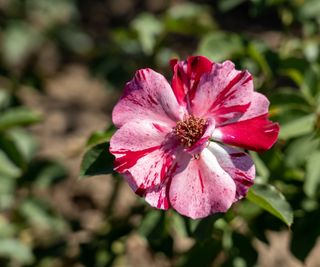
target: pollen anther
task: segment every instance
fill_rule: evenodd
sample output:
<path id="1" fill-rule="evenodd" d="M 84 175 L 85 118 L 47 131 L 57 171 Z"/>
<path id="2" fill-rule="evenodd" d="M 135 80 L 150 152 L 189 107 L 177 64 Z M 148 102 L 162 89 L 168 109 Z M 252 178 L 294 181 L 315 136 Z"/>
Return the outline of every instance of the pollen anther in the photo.
<path id="1" fill-rule="evenodd" d="M 183 121 L 178 121 L 176 125 L 173 130 L 174 134 L 177 136 L 181 143 L 184 147 L 190 147 L 194 144 L 201 138 L 205 131 L 206 127 L 208 124 L 207 120 L 203 118 L 197 118 L 192 115 L 191 115 L 182 120 Z"/>

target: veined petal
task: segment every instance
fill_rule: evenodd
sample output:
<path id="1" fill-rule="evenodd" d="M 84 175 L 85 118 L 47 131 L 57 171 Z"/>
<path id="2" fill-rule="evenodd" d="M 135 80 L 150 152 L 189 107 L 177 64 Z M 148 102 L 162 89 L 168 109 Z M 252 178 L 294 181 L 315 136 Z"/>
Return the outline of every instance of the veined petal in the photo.
<path id="1" fill-rule="evenodd" d="M 185 61 L 170 60 L 170 63 L 174 73 L 172 81 L 172 86 L 173 90 L 178 102 L 182 105 L 188 107 L 188 101 L 192 101 L 193 98 L 200 79 L 203 74 L 211 71 L 212 67 L 214 63 L 205 57 L 201 56 L 191 56 Z"/>
<path id="2" fill-rule="evenodd" d="M 115 157 L 115 170 L 124 175 L 132 189 L 139 195 L 144 195 L 146 190 L 164 183 L 166 179 L 168 170 L 170 169 L 173 161 L 177 145 L 175 139 L 167 139 L 167 136 L 171 129 L 166 125 L 159 122 L 143 121 L 139 120 L 139 121 L 128 122 L 117 131 L 110 140 L 110 151 Z"/>
<path id="3" fill-rule="evenodd" d="M 201 78 L 192 103 L 192 110 L 195 116 L 204 117 L 208 117 L 213 116 L 217 124 L 218 125 L 226 120 L 223 115 L 230 113 L 235 113 L 231 116 L 227 117 L 227 119 L 231 119 L 238 118 L 248 109 L 252 94 L 253 94 L 253 88 L 252 77 L 249 72 L 236 70 L 234 65 L 231 61 L 226 61 L 221 64 L 215 64 L 210 72 L 202 76 Z"/>
<path id="4" fill-rule="evenodd" d="M 199 158 L 190 161 L 186 168 L 177 170 L 176 174 L 172 178 L 169 194 L 169 197 L 172 207 L 180 213 L 194 219 L 198 218 L 202 218 L 214 213 L 221 212 L 225 212 L 235 200 L 236 188 L 235 183 L 228 173 L 222 169 L 218 162 L 216 157 L 206 148 L 202 152 Z"/>
<path id="5" fill-rule="evenodd" d="M 213 133 L 212 138 L 227 144 L 247 149 L 256 151 L 261 152 L 265 151 L 271 148 L 276 141 L 278 137 L 279 131 L 279 124 L 268 120 L 268 114 L 264 114 L 257 117 L 255 117 L 245 120 L 238 121 L 215 129 Z"/>
<path id="6" fill-rule="evenodd" d="M 255 169 L 254 164 L 252 160 L 248 154 L 239 150 L 213 142 L 210 142 L 208 148 L 216 157 L 219 164 L 230 176 L 234 181 L 236 185 L 236 200 L 238 200 L 245 196 L 251 185 L 253 185 L 253 181 L 255 177 Z"/>
<path id="7" fill-rule="evenodd" d="M 248 108 L 239 119 L 233 121 L 229 121 L 222 124 L 223 125 L 230 124 L 236 121 L 242 121 L 247 120 L 252 118 L 262 116 L 260 115 L 268 114 L 269 102 L 269 101 L 265 96 L 260 93 L 256 92 L 253 92 L 252 97 L 251 95 L 250 105 Z"/>
<path id="8" fill-rule="evenodd" d="M 201 79 L 197 89 L 192 108 L 195 115 L 201 117 L 213 117 L 216 123 L 216 128 L 212 137 L 227 144 L 233 145 L 257 151 L 264 151 L 270 148 L 275 142 L 278 136 L 279 129 L 279 125 L 268 120 L 268 112 L 269 102 L 266 97 L 259 93 L 253 92 L 253 87 L 252 76 L 246 71 L 236 71 L 233 62 L 227 61 L 222 64 L 215 64 L 214 69 L 209 73 L 204 75 Z"/>
<path id="9" fill-rule="evenodd" d="M 112 117 L 113 122 L 118 128 L 130 121 L 139 119 L 142 120 L 146 119 L 150 120 L 166 122 L 166 123 L 174 127 L 176 121 L 181 120 L 185 110 L 179 105 L 175 96 L 167 80 L 160 74 L 150 69 L 143 69 L 136 72 L 134 79 L 127 83 L 123 95 L 113 110 Z"/>
<path id="10" fill-rule="evenodd" d="M 166 173 L 166 177 L 163 182 L 158 185 L 149 188 L 144 192 L 145 200 L 152 206 L 161 209 L 167 209 L 171 207 L 171 204 L 169 198 L 169 192 L 173 175 L 177 172 L 177 170 L 185 169 L 189 163 L 192 158 L 190 154 L 183 152 L 183 150 L 178 150 L 175 154 L 171 167 Z"/>

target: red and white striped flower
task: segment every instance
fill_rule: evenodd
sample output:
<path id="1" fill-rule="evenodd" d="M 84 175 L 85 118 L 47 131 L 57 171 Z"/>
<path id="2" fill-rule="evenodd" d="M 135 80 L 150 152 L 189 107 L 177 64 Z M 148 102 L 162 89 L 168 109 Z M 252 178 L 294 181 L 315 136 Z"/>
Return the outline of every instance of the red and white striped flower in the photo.
<path id="1" fill-rule="evenodd" d="M 201 218 L 217 212 L 225 212 L 236 201 L 245 196 L 255 177 L 255 168 L 252 160 L 244 151 L 235 149 L 234 146 L 261 152 L 267 150 L 274 144 L 278 136 L 279 125 L 268 120 L 268 110 L 269 102 L 265 96 L 254 91 L 252 77 L 248 71 L 237 71 L 231 61 L 226 61 L 221 64 L 215 63 L 202 56 L 193 56 L 184 61 L 173 60 L 170 62 L 174 73 L 171 86 L 162 75 L 150 69 L 137 70 L 135 77 L 127 84 L 123 95 L 113 110 L 112 119 L 118 129 L 110 141 L 110 151 L 115 157 L 115 170 L 123 175 L 133 190 L 139 195 L 144 197 L 151 206 L 161 209 L 173 208 L 180 213 L 192 218 Z"/>

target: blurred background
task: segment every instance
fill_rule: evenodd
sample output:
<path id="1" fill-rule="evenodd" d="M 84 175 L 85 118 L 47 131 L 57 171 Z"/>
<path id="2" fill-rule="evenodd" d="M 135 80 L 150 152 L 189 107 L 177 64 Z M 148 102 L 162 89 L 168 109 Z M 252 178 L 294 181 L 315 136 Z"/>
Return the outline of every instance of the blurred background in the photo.
<path id="1" fill-rule="evenodd" d="M 202 0 L 196 1 L 170 0 L 0 0 L 0 267 L 86 267 L 209 266 L 320 267 L 320 245 L 317 241 L 320 231 L 319 187 L 320 181 L 320 0 Z M 283 193 L 294 213 L 294 222 L 291 227 L 247 200 L 239 201 L 226 215 L 216 215 L 200 221 L 188 220 L 172 211 L 164 212 L 152 209 L 134 194 L 120 178 L 107 175 L 78 180 L 81 158 L 87 148 L 106 133 L 111 123 L 110 115 L 125 83 L 133 77 L 135 70 L 150 67 L 164 74 L 170 81 L 171 75 L 168 60 L 173 57 L 184 59 L 189 55 L 204 55 L 217 62 L 229 59 L 235 62 L 238 69 L 247 69 L 253 74 L 256 89 L 268 96 L 271 102 L 270 118 L 281 123 L 280 139 L 273 149 L 261 155 L 252 153 L 257 169 L 257 180 L 271 184 Z"/>

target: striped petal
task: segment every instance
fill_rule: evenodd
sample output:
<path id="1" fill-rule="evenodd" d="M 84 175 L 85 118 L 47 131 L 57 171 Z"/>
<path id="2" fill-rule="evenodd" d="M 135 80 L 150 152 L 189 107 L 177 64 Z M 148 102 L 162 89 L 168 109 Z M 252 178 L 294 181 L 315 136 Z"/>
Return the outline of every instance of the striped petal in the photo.
<path id="1" fill-rule="evenodd" d="M 116 171 L 124 175 L 132 189 L 139 195 L 145 195 L 146 190 L 150 189 L 165 183 L 167 178 L 167 171 L 171 168 L 175 153 L 178 151 L 177 144 L 175 139 L 167 139 L 167 136 L 171 129 L 166 124 L 144 120 L 144 121 L 139 120 L 127 123 L 114 134 L 110 141 L 110 151 L 115 157 L 115 171 Z"/>
<path id="2" fill-rule="evenodd" d="M 192 110 L 194 115 L 200 117 L 211 117 L 215 119 L 216 125 L 217 127 L 222 124 L 237 120 L 249 109 L 252 97 L 254 93 L 253 89 L 252 76 L 246 71 L 237 71 L 235 68 L 233 63 L 229 61 L 226 61 L 221 64 L 215 64 L 210 73 L 204 74 L 201 78 L 192 103 Z"/>
<path id="3" fill-rule="evenodd" d="M 216 158 L 208 149 L 204 149 L 198 159 L 194 159 L 190 161 L 186 168 L 182 169 L 177 169 L 176 173 L 172 178 L 169 194 L 169 197 L 172 207 L 180 213 L 193 219 L 202 218 L 214 213 L 221 212 L 225 212 L 235 200 L 236 188 L 235 183 L 228 173 L 220 166 Z"/>
<path id="4" fill-rule="evenodd" d="M 119 128 L 125 124 L 133 120 L 144 120 L 144 119 L 164 122 L 174 127 L 176 121 L 181 120 L 185 110 L 179 105 L 173 92 L 167 80 L 160 74 L 150 69 L 143 69 L 136 72 L 134 79 L 127 83 L 123 95 L 113 110 L 112 117 L 113 123 Z"/>
<path id="5" fill-rule="evenodd" d="M 255 169 L 254 164 L 252 160 L 249 155 L 239 150 L 226 146 L 212 142 L 210 142 L 208 148 L 211 152 L 216 157 L 219 164 L 230 176 L 234 181 L 236 185 L 236 196 L 235 200 L 238 200 L 245 196 L 251 185 L 253 185 L 253 181 L 255 177 Z"/>
<path id="6" fill-rule="evenodd" d="M 198 86 L 199 81 L 203 74 L 210 72 L 214 63 L 205 57 L 201 56 L 191 56 L 185 61 L 170 60 L 170 63 L 172 67 L 174 73 L 172 81 L 172 87 L 175 95 L 180 105 L 190 108 L 188 106 L 192 100 L 195 94 L 195 92 Z"/>
<path id="7" fill-rule="evenodd" d="M 259 152 L 265 151 L 271 148 L 276 141 L 278 137 L 279 131 L 279 124 L 268 120 L 268 114 L 264 114 L 257 117 L 254 117 L 246 120 L 242 120 L 229 124 L 223 126 L 215 129 L 213 133 L 212 138 L 227 144 Z"/>

